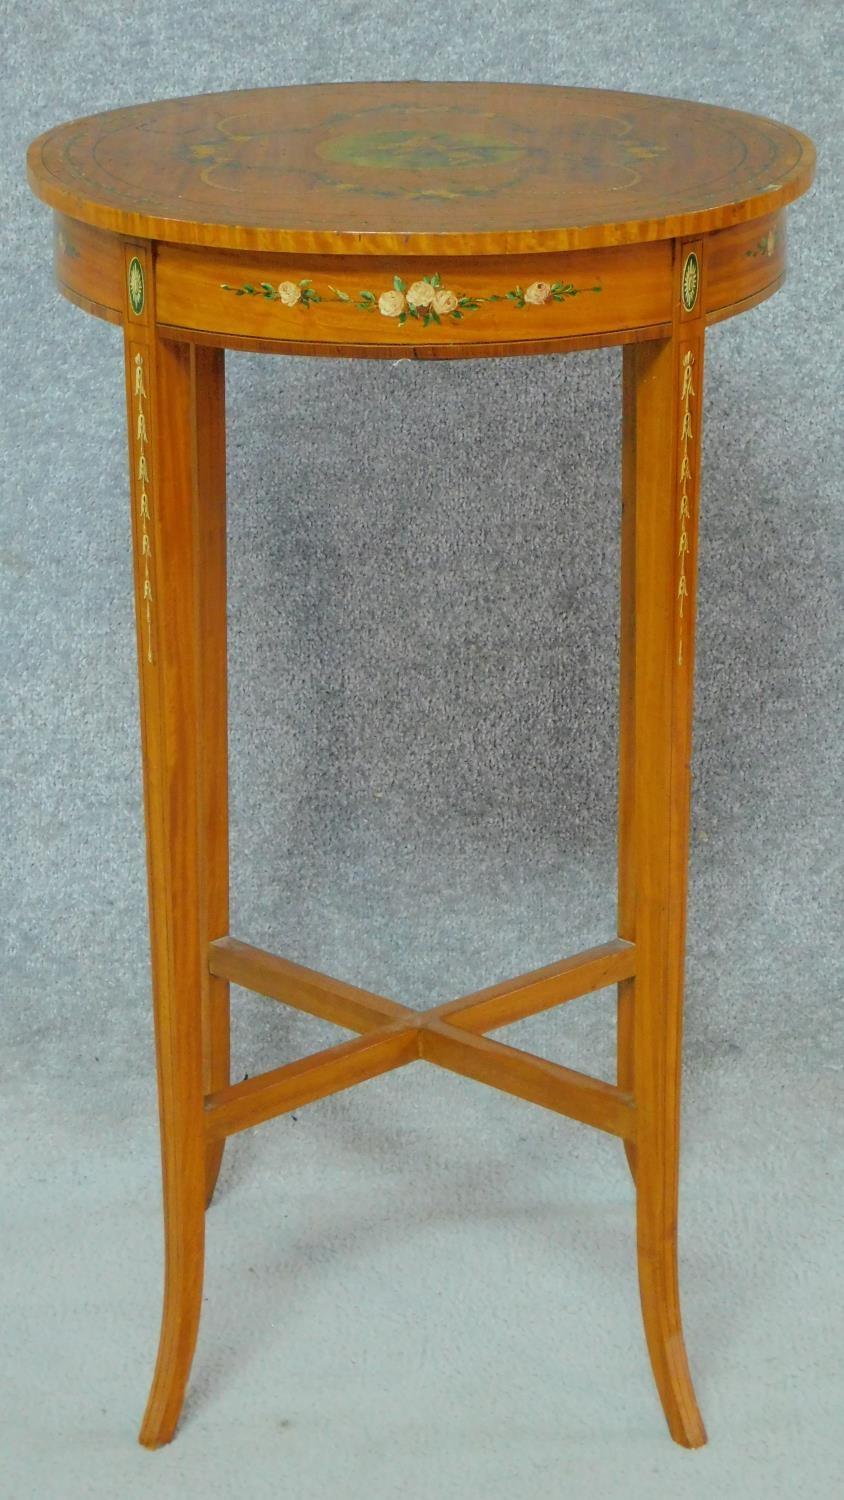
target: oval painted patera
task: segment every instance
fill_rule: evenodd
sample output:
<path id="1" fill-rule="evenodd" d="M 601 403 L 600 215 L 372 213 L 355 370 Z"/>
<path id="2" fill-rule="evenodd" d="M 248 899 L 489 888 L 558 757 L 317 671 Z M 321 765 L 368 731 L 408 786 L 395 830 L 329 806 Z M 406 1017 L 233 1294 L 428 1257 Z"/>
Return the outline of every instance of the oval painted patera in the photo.
<path id="1" fill-rule="evenodd" d="M 695 252 L 690 252 L 687 256 L 683 267 L 682 280 L 682 300 L 685 311 L 691 313 L 696 305 L 700 283 L 700 271 L 698 257 Z"/>
<path id="2" fill-rule="evenodd" d="M 143 310 L 145 293 L 143 269 L 140 260 L 136 257 L 132 257 L 128 267 L 128 290 L 131 307 L 136 316 L 140 316 Z"/>

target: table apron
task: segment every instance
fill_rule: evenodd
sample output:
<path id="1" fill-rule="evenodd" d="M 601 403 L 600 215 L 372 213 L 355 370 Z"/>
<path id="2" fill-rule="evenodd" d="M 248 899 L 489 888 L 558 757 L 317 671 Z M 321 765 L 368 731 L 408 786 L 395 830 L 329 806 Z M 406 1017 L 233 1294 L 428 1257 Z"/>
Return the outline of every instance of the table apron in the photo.
<path id="1" fill-rule="evenodd" d="M 564 253 L 498 257 L 433 257 L 300 256 L 231 251 L 158 242 L 146 246 L 154 273 L 157 324 L 177 336 L 281 352 L 365 355 L 446 357 L 477 353 L 534 352 L 663 336 L 674 315 L 673 239 Z M 715 322 L 768 296 L 782 283 L 786 257 L 785 210 L 706 236 L 701 242 L 701 303 L 705 320 Z M 55 213 L 54 269 L 59 288 L 71 301 L 113 322 L 122 322 L 126 238 Z"/>

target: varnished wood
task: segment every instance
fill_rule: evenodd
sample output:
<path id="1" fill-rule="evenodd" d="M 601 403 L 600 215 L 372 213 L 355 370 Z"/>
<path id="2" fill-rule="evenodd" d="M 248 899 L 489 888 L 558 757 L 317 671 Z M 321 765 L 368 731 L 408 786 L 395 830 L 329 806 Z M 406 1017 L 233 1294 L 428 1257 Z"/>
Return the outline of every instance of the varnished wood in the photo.
<path id="1" fill-rule="evenodd" d="M 807 189 L 815 166 L 813 144 L 800 132 L 755 115 L 686 101 L 606 91 L 526 84 L 401 82 L 315 85 L 244 91 L 133 106 L 61 125 L 33 142 L 27 159 L 30 182 L 37 195 L 71 217 L 123 234 L 175 243 L 297 255 L 517 255 L 628 244 L 705 233 L 771 213 Z"/>
<path id="2" fill-rule="evenodd" d="M 213 942 L 209 948 L 209 972 L 351 1030 L 366 1032 L 391 1020 L 416 1020 L 423 1025 L 436 1018 L 458 1024 L 463 1030 L 480 1033 L 503 1026 L 626 979 L 635 972 L 635 945 L 618 939 L 471 994 L 465 995 L 421 1013 L 386 998 L 324 975 L 229 937 Z"/>
<path id="3" fill-rule="evenodd" d="M 467 1034 L 456 1025 L 433 1019 L 419 1031 L 422 1058 L 442 1067 L 620 1137 L 634 1138 L 636 1116 L 632 1097 L 613 1085 L 577 1072 L 489 1038 Z"/>
<path id="4" fill-rule="evenodd" d="M 682 994 L 690 777 L 692 682 L 703 356 L 702 320 L 678 315 L 674 337 L 625 356 L 624 543 L 632 552 L 623 567 L 624 654 L 630 687 L 623 701 L 622 820 L 628 827 L 621 885 L 620 928 L 637 948 L 637 974 L 622 998 L 621 1087 L 633 1087 L 638 1119 L 635 1148 L 639 1270 L 645 1330 L 655 1378 L 673 1438 L 695 1448 L 707 1440 L 690 1378 L 680 1315 L 677 1257 L 677 1225 Z M 687 248 L 678 246 L 678 278 Z M 681 472 L 685 456 L 691 472 Z M 688 379 L 690 400 L 683 398 Z"/>
<path id="5" fill-rule="evenodd" d="M 118 325 L 123 323 L 124 297 L 124 263 L 123 242 L 119 237 L 56 213 L 53 228 L 54 271 L 57 284 L 64 295 L 88 311 Z"/>
<path id="6" fill-rule="evenodd" d="M 751 310 L 765 301 L 783 286 L 786 278 L 786 272 L 782 272 L 776 279 L 745 298 L 732 302 L 710 312 L 706 315 L 705 322 L 707 327 L 715 325 L 732 317 Z"/>
<path id="7" fill-rule="evenodd" d="M 152 1448 L 172 1438 L 188 1381 L 202 1299 L 205 1217 L 227 1136 L 419 1059 L 446 1068 L 620 1137 L 634 1176 L 642 1316 L 656 1383 L 672 1436 L 687 1447 L 705 1441 L 684 1347 L 677 1272 L 680 1070 L 704 329 L 771 296 L 786 278 L 786 206 L 811 183 L 815 151 L 801 132 L 756 116 L 677 100 L 534 85 L 381 83 L 270 89 L 135 106 L 60 126 L 31 145 L 27 166 L 33 190 L 53 208 L 55 280 L 66 298 L 124 329 L 153 986 L 165 1209 L 165 1283 L 160 1347 L 140 1440 Z M 596 948 L 421 1012 L 237 941 L 229 935 L 224 348 L 319 357 L 449 359 L 558 353 L 623 345 L 618 936 Z M 482 1034 L 608 985 L 618 985 L 617 1082 L 607 1083 L 527 1054 Z M 361 1034 L 350 1041 L 234 1085 L 229 1080 L 229 984 L 235 982 Z"/>
<path id="8" fill-rule="evenodd" d="M 785 271 L 787 246 L 785 213 L 781 212 L 708 236 L 706 243 L 706 285 L 702 303 L 708 321 L 715 321 L 725 309 L 743 305 L 754 297 L 756 303 L 779 286 Z"/>
<path id="9" fill-rule="evenodd" d="M 636 368 L 633 360 L 624 357 L 622 368 L 622 448 L 619 621 L 619 687 L 618 834 L 617 841 L 618 931 L 624 939 L 633 940 L 635 933 L 635 787 L 634 783 L 635 723 L 635 579 L 636 411 Z M 618 986 L 617 1013 L 617 1079 L 619 1087 L 630 1092 L 634 1089 L 633 1054 L 634 989 L 632 976 L 624 976 Z M 636 1169 L 635 1143 L 625 1140 L 625 1152 L 634 1181 Z"/>
<path id="10" fill-rule="evenodd" d="M 246 988 L 348 1029 L 364 1033 L 391 1021 L 414 1016 L 412 1011 L 396 1002 L 307 968 L 230 937 L 210 944 L 208 960 L 210 972 Z"/>
<path id="11" fill-rule="evenodd" d="M 619 940 L 422 1013 L 228 938 L 211 944 L 208 961 L 213 972 L 224 974 L 233 981 L 365 1034 L 365 1041 L 345 1043 L 215 1093 L 204 1100 L 210 1140 L 245 1129 L 370 1077 L 421 1057 L 632 1141 L 636 1132 L 631 1095 L 616 1087 L 479 1036 L 479 1031 L 500 1026 L 612 982 L 636 969 L 634 945 Z"/>
<path id="12" fill-rule="evenodd" d="M 213 329 L 224 336 L 355 344 L 394 342 L 434 348 L 464 340 L 477 344 L 540 340 L 617 333 L 671 321 L 671 241 L 663 240 L 641 245 L 547 255 L 471 258 L 439 255 L 423 259 L 404 256 L 385 261 L 363 256 L 292 257 L 162 245 L 157 258 L 156 281 L 160 322 L 187 330 Z M 452 293 L 461 305 L 426 322 L 381 311 L 384 294 L 395 296 L 397 279 L 405 293 L 435 275 L 442 291 Z M 560 287 L 560 301 L 552 295 L 538 304 L 527 299 L 536 287 Z M 290 307 L 274 295 L 282 285 L 300 299 Z"/>
<path id="13" fill-rule="evenodd" d="M 814 148 L 802 133 L 754 115 L 671 99 L 532 85 L 402 83 L 268 89 L 135 106 L 60 126 L 31 145 L 27 169 L 34 190 L 56 209 L 56 280 L 70 300 L 111 320 L 122 306 L 119 245 L 127 237 L 148 242 L 155 275 L 158 320 L 166 337 L 261 352 L 395 359 L 537 354 L 663 338 L 671 324 L 673 244 L 678 237 L 708 238 L 701 311 L 716 322 L 776 291 L 785 270 L 785 206 L 809 185 L 814 169 Z M 427 317 L 404 293 L 435 277 L 447 308 Z"/>
<path id="14" fill-rule="evenodd" d="M 196 347 L 193 351 L 194 407 L 192 426 L 192 465 L 196 504 L 196 581 L 200 650 L 199 668 L 198 771 L 202 846 L 200 940 L 203 946 L 229 931 L 229 910 L 227 646 L 225 375 L 223 351 Z M 230 1052 L 229 980 L 203 966 L 203 1073 L 205 1094 L 224 1088 L 229 1082 Z M 223 1144 L 214 1142 L 206 1147 L 206 1203 L 211 1201 L 222 1158 Z"/>
<path id="15" fill-rule="evenodd" d="M 162 325 L 162 334 L 169 338 L 202 345 L 255 353 L 343 359 L 420 360 L 455 360 L 564 354 L 660 339 L 671 335 L 671 322 L 622 330 L 542 339 L 516 339 L 422 342 L 418 339 L 399 343 L 386 341 L 367 343 L 260 338 L 210 330 L 187 329 L 176 325 Z M 714 317 L 728 317 L 734 309 L 725 309 Z M 756 300 L 761 300 L 770 293 L 763 291 Z"/>
<path id="16" fill-rule="evenodd" d="M 206 1100 L 206 1127 L 210 1138 L 235 1133 L 409 1063 L 418 1057 L 418 1030 L 400 1020 L 387 1025 L 375 1033 L 362 1036 L 221 1090 Z"/>
<path id="17" fill-rule="evenodd" d="M 479 1033 L 505 1026 L 545 1010 L 627 979 L 635 972 L 635 946 L 623 940 L 614 940 L 560 961 L 447 1003 L 430 1012 L 430 1016 L 458 1025 L 464 1030 Z"/>
<path id="18" fill-rule="evenodd" d="M 145 320 L 126 321 L 127 389 L 135 539 L 136 581 L 154 994 L 165 1213 L 165 1288 L 158 1360 L 140 1439 L 151 1447 L 170 1440 L 180 1411 L 197 1333 L 202 1294 L 206 1173 L 203 1104 L 203 976 L 205 947 L 201 940 L 206 857 L 199 796 L 201 750 L 199 740 L 201 642 L 197 590 L 198 495 L 193 464 L 193 424 L 202 393 L 197 353 L 187 346 L 160 342 Z M 145 597 L 145 567 L 140 520 L 144 480 L 139 473 L 137 384 L 139 375 L 146 400 L 149 535 L 153 563 L 151 601 Z"/>

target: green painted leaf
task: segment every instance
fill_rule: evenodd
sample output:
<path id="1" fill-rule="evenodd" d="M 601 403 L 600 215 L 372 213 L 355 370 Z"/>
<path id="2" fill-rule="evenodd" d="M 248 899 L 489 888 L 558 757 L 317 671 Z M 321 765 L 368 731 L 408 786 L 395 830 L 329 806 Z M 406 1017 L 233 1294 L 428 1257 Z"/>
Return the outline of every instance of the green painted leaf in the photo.
<path id="1" fill-rule="evenodd" d="M 436 311 L 432 310 L 430 315 L 433 322 L 439 326 L 441 321 L 439 316 Z"/>
<path id="2" fill-rule="evenodd" d="M 439 272 L 435 272 L 428 278 L 433 286 L 438 287 L 441 285 L 441 278 Z"/>
<path id="3" fill-rule="evenodd" d="M 407 317 L 407 313 L 403 311 L 399 316 L 397 321 L 399 325 L 403 325 L 406 321 Z"/>
<path id="4" fill-rule="evenodd" d="M 350 295 L 344 291 L 330 285 L 330 290 L 334 293 L 335 297 L 342 302 L 346 302 L 347 303 L 351 301 Z"/>
<path id="5" fill-rule="evenodd" d="M 394 274 L 393 281 L 394 289 L 404 294 L 406 287 L 405 283 L 400 276 Z"/>

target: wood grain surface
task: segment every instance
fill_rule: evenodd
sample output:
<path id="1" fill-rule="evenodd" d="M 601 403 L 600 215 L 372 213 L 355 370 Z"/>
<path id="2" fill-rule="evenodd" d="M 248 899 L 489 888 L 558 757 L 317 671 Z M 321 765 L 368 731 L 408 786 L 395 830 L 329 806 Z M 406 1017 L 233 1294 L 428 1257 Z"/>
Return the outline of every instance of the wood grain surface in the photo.
<path id="1" fill-rule="evenodd" d="M 677 1259 L 681 1053 L 704 338 L 707 325 L 757 304 L 781 286 L 786 270 L 785 206 L 811 183 L 815 151 L 800 131 L 733 110 L 652 97 L 533 85 L 382 83 L 264 89 L 137 106 L 62 125 L 33 143 L 27 161 L 32 188 L 53 207 L 55 277 L 64 296 L 124 328 L 153 983 L 165 1212 L 165 1289 L 159 1353 L 140 1441 L 153 1448 L 173 1437 L 190 1371 L 202 1302 L 205 1218 L 226 1138 L 294 1108 L 421 1059 L 620 1137 L 635 1179 L 641 1308 L 654 1376 L 672 1437 L 689 1448 L 706 1442 L 683 1341 Z M 598 947 L 421 1012 L 244 943 L 229 935 L 224 347 L 322 356 L 448 358 L 540 353 L 624 343 L 621 554 L 619 889 L 617 935 Z M 234 982 L 360 1033 L 355 1039 L 233 1085 L 229 1075 L 229 986 Z M 617 1080 L 611 1084 L 520 1051 L 484 1033 L 612 984 L 618 987 Z"/>
<path id="2" fill-rule="evenodd" d="M 806 189 L 813 176 L 815 151 L 807 137 L 790 127 L 733 109 L 635 94 L 528 84 L 404 82 L 302 85 L 167 100 L 106 112 L 59 126 L 34 141 L 28 155 L 29 180 L 36 195 L 73 218 L 119 233 L 170 242 L 297 254 L 483 255 L 583 249 L 705 233 L 774 212 Z"/>

